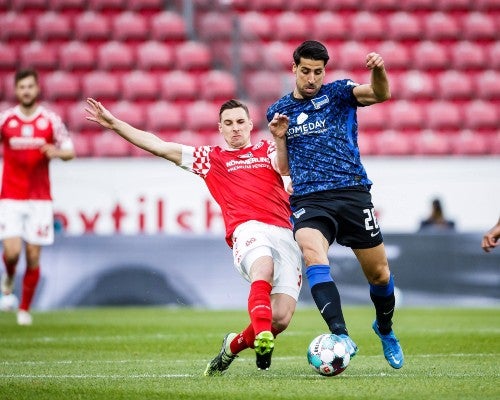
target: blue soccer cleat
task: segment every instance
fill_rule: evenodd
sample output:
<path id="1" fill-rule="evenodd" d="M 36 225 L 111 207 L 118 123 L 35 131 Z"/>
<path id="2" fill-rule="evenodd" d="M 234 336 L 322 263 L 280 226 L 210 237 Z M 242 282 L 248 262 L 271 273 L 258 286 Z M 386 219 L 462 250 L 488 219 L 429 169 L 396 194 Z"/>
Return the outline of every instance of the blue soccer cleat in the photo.
<path id="1" fill-rule="evenodd" d="M 372 327 L 375 332 L 379 337 L 381 339 L 384 355 L 390 366 L 396 369 L 401 368 L 404 364 L 404 357 L 402 349 L 399 341 L 392 330 L 389 334 L 383 335 L 380 332 L 378 328 L 377 321 L 375 320 Z"/>
<path id="2" fill-rule="evenodd" d="M 347 351 L 349 352 L 351 360 L 358 352 L 358 348 L 357 346 L 349 336 L 345 334 L 340 334 L 342 335 L 338 335 L 342 340 L 345 346 Z"/>

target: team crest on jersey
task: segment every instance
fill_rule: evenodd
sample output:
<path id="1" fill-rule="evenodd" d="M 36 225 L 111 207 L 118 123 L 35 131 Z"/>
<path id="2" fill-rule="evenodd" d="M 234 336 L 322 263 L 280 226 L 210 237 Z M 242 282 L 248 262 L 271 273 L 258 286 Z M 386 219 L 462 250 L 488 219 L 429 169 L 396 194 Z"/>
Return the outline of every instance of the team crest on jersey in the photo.
<path id="1" fill-rule="evenodd" d="M 33 137 L 34 133 L 34 130 L 32 125 L 22 125 L 21 130 L 21 136 L 24 137 Z"/>
<path id="2" fill-rule="evenodd" d="M 40 118 L 36 121 L 36 125 L 39 130 L 44 130 L 48 128 L 49 124 L 48 120 L 44 118 Z"/>
<path id="3" fill-rule="evenodd" d="M 323 96 L 316 98 L 312 99 L 311 101 L 313 104 L 315 109 L 319 109 L 326 104 L 330 103 L 329 98 L 327 95 L 323 95 Z"/>
<path id="4" fill-rule="evenodd" d="M 308 115 L 302 112 L 298 115 L 297 120 L 297 124 L 300 125 L 304 123 L 308 118 Z"/>
<path id="5" fill-rule="evenodd" d="M 17 127 L 19 124 L 20 123 L 16 120 L 15 119 L 11 119 L 8 124 L 8 127 L 11 128 L 17 128 Z"/>
<path id="6" fill-rule="evenodd" d="M 245 159 L 247 159 L 253 157 L 253 153 L 251 152 L 249 152 L 244 154 L 238 155 L 238 158 Z"/>
<path id="7" fill-rule="evenodd" d="M 258 143 L 252 147 L 253 150 L 257 150 L 263 146 L 265 144 L 262 142 L 260 142 Z"/>

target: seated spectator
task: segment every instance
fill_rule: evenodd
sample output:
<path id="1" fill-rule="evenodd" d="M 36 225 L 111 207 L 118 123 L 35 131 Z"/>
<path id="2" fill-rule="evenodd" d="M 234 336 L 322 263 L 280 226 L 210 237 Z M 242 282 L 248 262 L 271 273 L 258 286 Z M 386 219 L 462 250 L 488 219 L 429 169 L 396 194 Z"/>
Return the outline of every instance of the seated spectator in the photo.
<path id="1" fill-rule="evenodd" d="M 421 221 L 420 225 L 419 232 L 438 232 L 455 231 L 455 222 L 451 220 L 447 220 L 444 215 L 442 205 L 440 199 L 436 198 L 432 201 L 432 210 L 430 216 L 426 219 Z"/>

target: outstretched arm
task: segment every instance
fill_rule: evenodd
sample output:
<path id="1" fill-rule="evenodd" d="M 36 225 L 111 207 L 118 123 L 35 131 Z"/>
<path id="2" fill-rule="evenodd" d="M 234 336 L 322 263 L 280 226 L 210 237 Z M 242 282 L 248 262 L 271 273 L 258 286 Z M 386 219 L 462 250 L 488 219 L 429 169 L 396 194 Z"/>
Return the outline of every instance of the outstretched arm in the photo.
<path id="1" fill-rule="evenodd" d="M 157 156 L 162 157 L 173 162 L 177 165 L 180 165 L 182 158 L 182 145 L 177 143 L 169 142 L 164 141 L 152 133 L 140 130 L 117 118 L 99 102 L 92 98 L 88 98 L 86 103 L 90 106 L 84 110 L 90 115 L 86 119 L 97 123 L 103 127 L 112 130 L 128 141 L 136 146 Z"/>
<path id="2" fill-rule="evenodd" d="M 360 104 L 369 105 L 382 102 L 390 99 L 391 95 L 387 76 L 384 64 L 384 61 L 380 55 L 376 53 L 369 53 L 366 58 L 366 67 L 371 69 L 371 80 L 370 84 L 364 84 L 357 86 L 353 89 L 353 93 Z"/>
<path id="3" fill-rule="evenodd" d="M 289 175 L 289 169 L 287 149 L 286 138 L 286 134 L 289 124 L 289 119 L 286 115 L 275 113 L 273 119 L 269 122 L 268 126 L 271 133 L 273 135 L 276 146 L 277 151 L 276 152 L 275 166 L 278 172 L 282 175 Z"/>
<path id="4" fill-rule="evenodd" d="M 485 252 L 489 252 L 495 248 L 496 246 L 500 245 L 500 218 L 497 223 L 490 230 L 484 234 L 481 246 Z"/>

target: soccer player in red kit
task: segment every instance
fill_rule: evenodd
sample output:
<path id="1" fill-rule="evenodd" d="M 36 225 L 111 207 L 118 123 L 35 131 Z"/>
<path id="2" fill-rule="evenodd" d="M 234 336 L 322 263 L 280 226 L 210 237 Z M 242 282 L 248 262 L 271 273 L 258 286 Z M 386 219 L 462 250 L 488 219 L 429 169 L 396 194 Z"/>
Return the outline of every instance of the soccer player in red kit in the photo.
<path id="1" fill-rule="evenodd" d="M 29 310 L 40 276 L 40 262 L 41 246 L 52 244 L 54 239 L 53 214 L 50 182 L 49 177 L 49 161 L 54 158 L 69 160 L 75 157 L 74 147 L 69 134 L 59 116 L 38 104 L 38 97 L 40 91 L 37 72 L 30 69 L 18 71 L 15 75 L 15 92 L 19 105 L 0 113 L 0 139 L 3 143 L 4 152 L 3 163 L 2 186 L 0 196 L 0 238 L 3 242 L 3 259 L 6 270 L 1 279 L 2 296 L 12 295 L 16 268 L 24 241 L 26 258 L 26 270 L 22 284 L 22 293 L 17 318 L 18 325 L 31 325 L 32 319 Z"/>
<path id="2" fill-rule="evenodd" d="M 154 134 L 139 130 L 116 118 L 98 102 L 88 98 L 88 119 L 114 131 L 133 144 L 157 156 L 162 157 L 203 178 L 210 192 L 221 208 L 226 230 L 226 243 L 232 248 L 235 268 L 251 285 L 247 304 L 250 320 L 249 326 L 240 333 L 230 333 L 225 336 L 220 353 L 206 366 L 205 375 L 210 376 L 223 374 L 239 352 L 247 348 L 255 348 L 257 368 L 264 370 L 269 369 L 276 335 L 286 329 L 294 313 L 302 282 L 301 270 L 302 266 L 300 251 L 292 235 L 288 197 L 275 162 L 276 149 L 273 142 L 263 141 L 253 144 L 250 137 L 253 125 L 246 105 L 236 100 L 227 101 L 221 107 L 219 113 L 219 130 L 228 145 L 224 148 L 217 146 L 192 147 L 162 140 Z M 283 129 L 287 126 L 281 116 L 276 116 L 269 125 L 271 131 Z"/>

